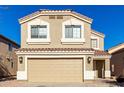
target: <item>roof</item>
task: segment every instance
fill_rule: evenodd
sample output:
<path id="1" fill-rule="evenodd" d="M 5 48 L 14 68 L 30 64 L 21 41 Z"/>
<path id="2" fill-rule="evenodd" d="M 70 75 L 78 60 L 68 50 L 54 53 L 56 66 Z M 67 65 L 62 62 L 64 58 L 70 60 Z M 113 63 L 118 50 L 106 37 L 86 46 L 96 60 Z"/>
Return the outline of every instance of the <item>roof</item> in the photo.
<path id="1" fill-rule="evenodd" d="M 42 51 L 49 51 L 51 52 L 56 51 L 72 51 L 70 52 L 75 51 L 95 51 L 91 48 L 19 48 L 21 49 L 17 49 L 17 51 L 22 52 L 29 52 Z"/>
<path id="2" fill-rule="evenodd" d="M 20 47 L 20 45 L 13 41 L 4 36 L 0 34 L 0 38 L 1 38 L 9 42 L 10 42 L 18 47 Z"/>
<path id="3" fill-rule="evenodd" d="M 91 30 L 93 34 L 95 34 L 104 38 L 105 36 L 106 35 L 102 33 L 92 29 L 93 30 Z"/>
<path id="4" fill-rule="evenodd" d="M 22 48 L 15 50 L 18 52 L 64 52 L 62 51 L 67 52 L 94 52 L 94 55 L 97 56 L 109 56 L 110 54 L 108 52 L 100 50 L 95 50 L 91 48 Z"/>
<path id="5" fill-rule="evenodd" d="M 124 43 L 120 43 L 122 44 L 119 44 L 109 49 L 108 50 L 109 53 L 112 54 L 124 48 Z"/>
<path id="6" fill-rule="evenodd" d="M 97 56 L 106 56 L 110 55 L 107 51 L 97 50 L 96 49 L 94 55 Z"/>
<path id="7" fill-rule="evenodd" d="M 69 9 L 65 10 L 51 10 L 45 9 L 41 9 L 33 13 L 23 17 L 19 19 L 20 24 L 21 24 L 35 18 L 40 16 L 43 15 L 70 15 L 85 21 L 89 23 L 92 23 L 92 19 L 86 16 L 76 12 Z"/>

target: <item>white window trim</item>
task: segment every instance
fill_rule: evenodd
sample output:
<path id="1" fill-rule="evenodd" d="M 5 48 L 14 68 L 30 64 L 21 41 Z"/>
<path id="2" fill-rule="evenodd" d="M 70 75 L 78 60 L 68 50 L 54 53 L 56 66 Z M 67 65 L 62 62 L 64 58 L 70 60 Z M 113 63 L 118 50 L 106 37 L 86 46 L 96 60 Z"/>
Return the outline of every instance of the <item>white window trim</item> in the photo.
<path id="1" fill-rule="evenodd" d="M 99 37 L 91 36 L 91 39 L 97 39 L 97 48 L 92 48 L 98 50 L 100 49 L 99 42 Z M 91 41 L 91 45 L 92 47 L 92 43 Z"/>
<path id="2" fill-rule="evenodd" d="M 66 21 L 62 23 L 62 39 L 61 40 L 62 44 L 83 44 L 85 42 L 84 35 L 84 22 L 81 21 L 74 18 L 71 19 Z M 65 25 L 81 25 L 81 38 L 80 39 L 76 39 L 72 38 L 71 40 L 71 38 L 69 39 L 65 38 Z"/>
<path id="3" fill-rule="evenodd" d="M 28 23 L 28 34 L 27 43 L 30 44 L 49 44 L 51 42 L 50 39 L 50 32 L 49 28 L 50 30 L 49 23 L 40 19 L 36 19 L 34 20 L 33 20 L 29 22 Z M 31 36 L 31 25 L 47 25 L 47 38 L 46 38 L 32 39 Z"/>

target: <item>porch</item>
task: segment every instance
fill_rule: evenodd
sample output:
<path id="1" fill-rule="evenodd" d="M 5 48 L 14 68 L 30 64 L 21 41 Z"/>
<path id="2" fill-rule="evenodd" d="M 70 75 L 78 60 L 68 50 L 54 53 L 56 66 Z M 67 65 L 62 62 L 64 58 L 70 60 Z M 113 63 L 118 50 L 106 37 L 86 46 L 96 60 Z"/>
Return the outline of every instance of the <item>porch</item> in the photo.
<path id="1" fill-rule="evenodd" d="M 100 78 L 110 78 L 111 77 L 110 66 L 110 57 L 112 56 L 108 55 L 95 55 L 93 59 L 93 63 L 94 77 L 95 79 Z"/>

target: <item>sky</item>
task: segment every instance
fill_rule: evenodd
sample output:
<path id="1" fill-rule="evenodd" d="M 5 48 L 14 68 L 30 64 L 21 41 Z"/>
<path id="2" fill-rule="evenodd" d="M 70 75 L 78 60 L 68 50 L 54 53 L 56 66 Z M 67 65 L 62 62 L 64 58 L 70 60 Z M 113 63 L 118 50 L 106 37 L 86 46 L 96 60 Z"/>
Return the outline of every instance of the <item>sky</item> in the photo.
<path id="1" fill-rule="evenodd" d="M 20 44 L 20 23 L 19 25 L 18 19 L 36 11 L 40 9 L 52 9 L 56 10 L 60 9 L 71 9 L 82 14 L 87 16 L 93 19 L 93 22 L 91 26 L 94 30 L 101 32 L 105 34 L 105 50 L 106 50 L 114 46 L 124 42 L 124 6 L 108 6 L 88 5 L 90 6 L 86 5 L 65 5 L 61 6 L 57 5 L 58 6 L 52 5 L 53 6 L 45 5 L 39 5 L 41 6 L 35 5 L 25 5 L 9 6 L 10 5 L 2 6 L 4 5 L 0 6 L 0 34 L 1 34 L 14 41 L 19 44 Z"/>

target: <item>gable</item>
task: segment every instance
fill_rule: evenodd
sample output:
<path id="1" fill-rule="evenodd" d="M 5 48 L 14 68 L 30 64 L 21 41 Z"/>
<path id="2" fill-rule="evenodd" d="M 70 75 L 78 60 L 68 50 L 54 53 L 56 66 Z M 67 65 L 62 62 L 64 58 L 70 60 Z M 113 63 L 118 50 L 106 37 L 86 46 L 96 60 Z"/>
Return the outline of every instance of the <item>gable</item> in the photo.
<path id="1" fill-rule="evenodd" d="M 74 17 L 89 23 L 91 24 L 92 23 L 92 19 L 85 16 L 81 14 L 77 13 L 73 11 L 63 10 L 55 10 L 57 11 L 53 10 L 43 10 L 41 11 L 37 11 L 24 17 L 19 19 L 20 24 L 21 24 L 28 21 L 38 17 L 40 16 L 44 16 L 57 15 L 70 16 Z"/>

